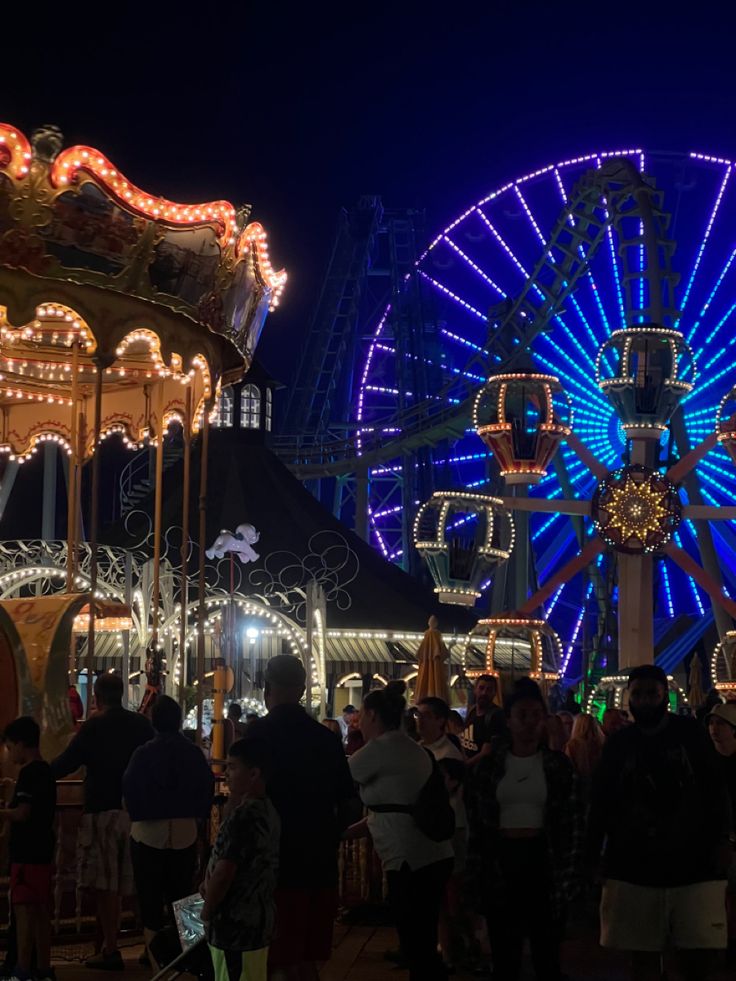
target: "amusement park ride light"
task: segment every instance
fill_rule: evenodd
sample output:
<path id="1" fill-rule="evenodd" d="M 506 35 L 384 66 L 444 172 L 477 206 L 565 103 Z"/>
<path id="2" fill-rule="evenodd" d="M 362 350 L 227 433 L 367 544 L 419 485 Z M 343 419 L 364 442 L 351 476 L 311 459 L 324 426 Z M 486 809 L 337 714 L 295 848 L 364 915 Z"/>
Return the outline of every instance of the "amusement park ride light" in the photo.
<path id="1" fill-rule="evenodd" d="M 736 629 L 727 632 L 713 650 L 710 667 L 711 673 L 711 681 L 716 690 L 724 692 L 736 692 Z"/>
<path id="2" fill-rule="evenodd" d="M 486 673 L 498 677 L 502 676 L 497 661 L 497 651 L 502 643 L 514 645 L 520 642 L 528 646 L 530 661 L 528 670 L 523 671 L 535 680 L 547 684 L 553 684 L 560 678 L 560 664 L 562 657 L 562 646 L 558 636 L 545 620 L 528 617 L 505 616 L 501 615 L 479 620 L 475 626 L 466 637 L 462 655 L 464 670 L 468 677 L 474 678 Z M 467 669 L 466 662 L 468 649 L 473 642 L 479 640 L 485 640 L 485 665 L 478 669 Z M 544 638 L 546 638 L 552 662 L 547 659 L 547 666 L 553 670 L 545 670 Z"/>
<path id="3" fill-rule="evenodd" d="M 547 469 L 562 439 L 571 433 L 572 413 L 569 401 L 556 376 L 537 373 L 512 372 L 490 376 L 473 401 L 473 423 L 476 432 L 499 463 L 500 473 L 508 484 L 538 484 L 547 474 Z M 540 417 L 533 427 L 534 432 L 533 453 L 529 456 L 519 451 L 517 440 L 521 429 L 528 433 L 528 420 L 516 418 L 514 402 L 519 395 L 535 404 Z M 563 412 L 558 411 L 554 403 L 553 395 L 560 395 L 565 401 Z"/>
<path id="4" fill-rule="evenodd" d="M 413 528 L 414 545 L 427 561 L 436 584 L 435 590 L 441 601 L 473 606 L 481 594 L 480 585 L 491 568 L 507 560 L 513 548 L 515 535 L 513 520 L 500 499 L 485 495 L 462 492 L 438 491 L 417 512 Z M 483 518 L 485 527 L 480 524 L 465 541 L 458 537 L 456 530 L 471 521 Z M 506 526 L 505 534 L 498 530 L 502 524 Z M 500 538 L 503 533 L 508 539 L 507 543 Z M 452 521 L 453 510 L 459 517 Z"/>
<path id="5" fill-rule="evenodd" d="M 614 700 L 614 707 L 622 707 L 624 693 L 627 689 L 629 677 L 627 673 L 617 675 L 603 676 L 596 687 L 590 691 L 586 705 L 586 712 L 592 714 L 596 697 L 607 692 L 613 692 Z M 673 676 L 668 673 L 667 678 L 670 691 L 676 692 L 683 704 L 688 705 L 687 694 L 677 682 Z"/>
<path id="6" fill-rule="evenodd" d="M 106 186 L 109 192 L 125 206 L 132 207 L 147 217 L 172 223 L 190 225 L 194 222 L 213 222 L 218 226 L 220 239 L 231 244 L 235 242 L 236 210 L 229 202 L 221 201 L 195 205 L 180 205 L 162 198 L 150 196 L 125 179 L 99 151 L 83 146 L 75 146 L 62 151 L 57 157 L 51 171 L 51 181 L 57 187 L 72 183 L 79 172 L 84 171 Z"/>
<path id="7" fill-rule="evenodd" d="M 607 545 L 620 551 L 650 554 L 661 550 L 670 541 L 682 518 L 682 509 L 676 487 L 661 473 L 638 465 L 632 465 L 613 472 L 600 482 L 592 500 L 591 509 L 595 529 Z"/>

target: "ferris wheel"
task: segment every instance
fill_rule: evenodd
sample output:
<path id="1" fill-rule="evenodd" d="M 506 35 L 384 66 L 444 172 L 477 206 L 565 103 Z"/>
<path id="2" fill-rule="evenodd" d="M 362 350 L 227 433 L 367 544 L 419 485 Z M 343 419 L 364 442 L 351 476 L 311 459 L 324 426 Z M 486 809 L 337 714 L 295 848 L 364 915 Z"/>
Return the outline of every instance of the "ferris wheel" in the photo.
<path id="1" fill-rule="evenodd" d="M 698 382 L 682 402 L 679 433 L 672 427 L 662 433 L 661 462 L 674 461 L 713 432 L 719 405 L 733 386 L 736 361 L 736 180 L 733 161 L 698 153 L 651 153 L 641 148 L 621 148 L 551 164 L 502 185 L 469 207 L 435 238 L 417 263 L 416 276 L 428 314 L 421 348 L 401 349 L 389 306 L 367 342 L 357 396 L 356 415 L 365 432 L 399 433 L 414 420 L 440 418 L 514 358 L 514 343 L 526 346 L 507 329 L 493 341 L 494 324 L 503 322 L 514 299 L 524 292 L 540 305 L 548 300 L 550 287 L 542 275 L 546 246 L 562 220 L 570 232 L 576 219 L 565 209 L 578 182 L 591 170 L 604 168 L 612 158 L 628 158 L 661 194 L 663 227 L 677 249 L 662 260 L 680 275 L 670 301 L 671 325 L 683 334 L 697 362 Z M 646 250 L 633 233 L 627 243 L 623 230 L 609 225 L 589 257 L 584 234 L 570 246 L 580 251 L 581 268 L 573 290 L 558 276 L 555 287 L 564 296 L 529 345 L 534 370 L 558 378 L 572 405 L 575 433 L 610 472 L 628 462 L 629 445 L 618 415 L 599 387 L 598 353 L 614 332 L 631 323 L 631 308 L 647 308 Z M 493 492 L 494 474 L 471 425 L 435 445 L 430 462 L 436 485 Z M 663 559 L 657 562 L 655 580 L 655 638 L 665 639 L 678 617 L 687 616 L 705 626 L 713 617 L 709 596 L 683 569 Z M 544 607 L 547 618 L 562 637 L 563 665 L 573 677 L 583 672 L 576 654 L 587 612 L 595 616 L 595 582 L 583 572 L 556 590 Z M 373 470 L 368 506 L 372 540 L 387 558 L 400 562 L 404 546 L 396 517 L 409 503 L 390 479 L 403 463 L 398 460 L 383 462 Z M 531 515 L 529 531 L 535 574 L 540 581 L 579 552 L 581 530 L 568 515 L 543 512 Z M 675 531 L 675 543 L 698 560 L 707 546 L 721 569 L 725 594 L 736 596 L 736 522 L 720 520 L 704 528 L 687 519 Z M 731 505 L 736 498 L 736 471 L 722 446 L 701 459 L 686 488 L 687 500 L 716 506 Z M 562 446 L 560 462 L 530 492 L 540 498 L 591 498 L 597 480 L 569 446 Z M 401 358 L 421 363 L 426 385 L 407 392 Z"/>

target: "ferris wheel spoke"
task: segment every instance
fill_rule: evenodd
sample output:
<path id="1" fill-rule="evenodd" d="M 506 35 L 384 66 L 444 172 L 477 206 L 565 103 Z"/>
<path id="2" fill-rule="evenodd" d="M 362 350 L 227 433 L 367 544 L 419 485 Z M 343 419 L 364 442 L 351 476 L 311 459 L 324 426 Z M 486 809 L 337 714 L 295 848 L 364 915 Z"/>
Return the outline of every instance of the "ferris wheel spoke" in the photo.
<path id="1" fill-rule="evenodd" d="M 669 572 L 665 561 L 661 565 L 663 580 L 663 586 L 667 608 L 670 618 L 675 616 L 673 599 L 672 588 L 670 582 Z"/>
<path id="2" fill-rule="evenodd" d="M 495 239 L 514 264 L 524 278 L 525 282 L 529 280 L 529 272 L 484 212 L 478 207 L 478 213 Z M 595 338 L 573 294 L 570 294 L 570 301 L 580 316 L 586 331 L 596 344 Z M 576 343 L 575 336 L 560 315 L 556 314 L 553 319 L 558 323 L 572 343 Z M 583 354 L 593 370 L 595 370 L 595 362 L 586 349 L 578 347 L 578 352 Z M 544 301 L 545 293 L 535 282 L 531 287 L 540 300 Z M 541 244 L 546 244 L 543 238 Z"/>
<path id="3" fill-rule="evenodd" d="M 421 270 L 419 272 L 420 276 L 431 284 L 437 290 L 455 302 L 464 309 L 476 317 L 484 322 L 488 322 L 488 317 L 474 307 L 433 277 Z"/>
<path id="4" fill-rule="evenodd" d="M 592 594 L 593 586 L 592 581 L 588 583 L 586 592 L 585 601 L 581 608 L 576 621 L 571 638 L 565 650 L 560 670 L 560 674 L 564 677 L 566 675 L 568 668 L 580 631 L 582 627 L 588 603 Z"/>
<path id="5" fill-rule="evenodd" d="M 728 375 L 734 373 L 734 367 L 731 363 L 727 363 L 720 371 L 711 376 L 703 382 L 687 396 L 683 400 L 683 405 L 690 401 L 693 395 L 697 395 L 699 400 L 705 390 L 710 388 Z M 736 333 L 726 347 L 720 353 L 721 358 L 724 352 L 736 342 Z"/>
<path id="6" fill-rule="evenodd" d="M 615 284 L 620 316 L 620 324 L 623 328 L 626 322 L 625 305 L 614 240 L 614 231 L 612 226 L 609 222 L 606 236 L 609 248 L 609 254 L 613 278 Z M 596 157 L 596 168 L 601 169 L 603 165 L 603 161 L 602 157 Z M 610 216 L 608 210 L 604 208 L 604 213 L 608 222 Z"/>
<path id="7" fill-rule="evenodd" d="M 719 503 L 715 497 L 708 491 L 706 487 L 701 487 L 700 491 L 704 498 L 714 507 L 720 507 Z M 715 484 L 711 480 L 711 484 L 721 490 L 720 485 Z M 736 525 L 735 521 L 729 521 L 727 525 Z M 733 545 L 735 544 L 732 539 L 729 544 Z M 722 489 L 720 493 L 723 493 Z M 731 499 L 733 496 L 732 492 Z"/>
<path id="8" fill-rule="evenodd" d="M 439 365 L 428 357 L 404 352 L 402 357 L 408 361 L 421 362 L 430 367 L 438 367 L 453 374 L 464 377 L 472 381 L 483 384 L 486 380 L 486 375 L 477 375 L 452 366 Z M 398 356 L 396 348 L 384 343 L 377 343 L 375 348 L 380 352 L 394 358 Z"/>
<path id="9" fill-rule="evenodd" d="M 724 595 L 722 589 L 708 573 L 682 548 L 670 543 L 664 550 L 689 576 L 697 582 L 713 601 L 721 605 L 728 613 L 732 617 L 736 618 L 736 602 Z"/>
<path id="10" fill-rule="evenodd" d="M 389 550 L 384 541 L 381 533 L 375 520 L 373 515 L 369 512 L 369 519 L 372 531 L 375 538 L 384 557 L 388 557 L 389 553 Z"/>
<path id="11" fill-rule="evenodd" d="M 639 224 L 639 232 L 642 240 L 639 246 L 639 301 L 639 309 L 643 311 L 645 308 L 645 266 L 644 225 L 643 219 Z M 645 159 L 645 155 L 642 151 L 639 156 L 639 161 L 640 171 L 643 176 L 646 170 Z M 644 323 L 644 315 L 640 313 L 639 321 Z"/>
<path id="12" fill-rule="evenodd" d="M 554 354 L 561 356 L 566 363 L 580 375 L 582 381 L 577 379 L 567 371 L 563 370 L 547 357 L 542 356 L 538 349 L 534 353 L 535 359 L 546 366 L 560 378 L 565 379 L 566 383 L 573 387 L 581 393 L 583 399 L 599 405 L 602 411 L 606 410 L 610 415 L 610 408 L 598 391 L 592 386 L 590 375 L 574 358 L 556 346 L 550 335 L 545 333 L 540 335 L 538 339 L 540 343 L 544 343 L 546 347 L 551 347 Z"/>
<path id="13" fill-rule="evenodd" d="M 736 256 L 736 249 L 734 249 L 729 256 L 721 270 L 711 291 L 701 309 L 697 319 L 695 321 L 689 335 L 690 340 L 696 335 L 704 317 L 710 308 Z M 705 344 L 709 343 L 715 334 L 711 333 L 706 339 Z"/>
<path id="14" fill-rule="evenodd" d="M 585 331 L 596 350 L 600 342 L 593 331 L 588 320 L 573 292 L 569 297 L 570 301 L 578 316 Z M 539 240 L 544 248 L 547 244 L 538 224 L 531 211 L 527 202 L 518 186 L 515 187 L 516 194 L 529 220 L 532 225 Z M 550 255 L 550 263 L 555 264 L 554 258 Z M 564 326 L 563 321 L 559 318 L 555 318 L 560 323 Z M 582 258 L 582 249 L 579 250 Z M 591 358 L 591 364 L 594 364 Z"/>
<path id="15" fill-rule="evenodd" d="M 701 615 L 704 615 L 705 610 L 696 582 L 688 573 L 681 569 L 680 570 L 689 584 L 690 590 Z M 698 549 L 699 547 L 696 535 L 692 528 L 684 524 L 682 527 L 686 528 L 693 540 L 694 548 Z M 680 548 L 684 548 L 680 532 L 675 532 L 673 539 Z"/>
<path id="16" fill-rule="evenodd" d="M 464 337 L 453 332 L 446 328 L 441 328 L 440 333 L 445 337 L 457 344 L 475 352 L 480 356 L 487 356 L 487 353 L 481 345 L 476 344 Z"/>
<path id="17" fill-rule="evenodd" d="M 560 513 L 554 513 L 547 518 L 537 530 L 531 534 L 532 541 L 537 541 L 543 537 L 544 535 L 554 524 L 554 523 L 564 516 Z"/>
<path id="18" fill-rule="evenodd" d="M 522 614 L 533 614 L 556 589 L 559 585 L 572 579 L 577 573 L 581 571 L 605 549 L 605 544 L 599 537 L 595 536 L 585 546 L 580 553 L 567 562 L 560 570 L 546 581 L 533 596 L 520 606 L 518 612 Z"/>
<path id="19" fill-rule="evenodd" d="M 726 169 L 698 251 L 690 275 L 680 308 L 680 315 L 675 325 L 681 320 L 688 302 L 695 279 L 698 270 L 718 212 L 733 168 L 729 163 Z M 692 339 L 692 330 L 687 341 Z"/>
<path id="20" fill-rule="evenodd" d="M 549 605 L 545 609 L 545 618 L 548 622 L 560 597 L 564 589 L 566 584 L 562 584 L 557 590 L 553 596 Z"/>
<path id="21" fill-rule="evenodd" d="M 479 277 L 481 277 L 491 288 L 495 290 L 502 299 L 506 298 L 506 292 L 463 251 L 448 235 L 444 235 L 443 239 Z"/>
<path id="22" fill-rule="evenodd" d="M 476 210 L 478 215 L 503 251 L 508 257 L 520 273 L 525 281 L 528 279 L 528 273 L 521 262 L 500 233 L 482 209 L 479 206 Z"/>
<path id="23" fill-rule="evenodd" d="M 711 431 L 699 444 L 692 449 L 674 465 L 668 469 L 666 475 L 672 482 L 676 484 L 680 483 L 689 472 L 716 446 L 717 438 L 716 433 Z"/>
<path id="24" fill-rule="evenodd" d="M 728 321 L 733 315 L 736 310 L 736 303 L 733 303 L 727 312 L 717 323 L 714 329 L 706 338 L 703 344 L 700 348 L 697 349 L 695 355 L 697 359 L 704 351 L 707 345 L 711 345 L 720 330 Z"/>
<path id="25" fill-rule="evenodd" d="M 601 319 L 603 330 L 603 340 L 611 333 L 611 328 L 601 298 L 599 289 L 591 267 L 589 265 L 585 278 L 592 293 L 594 301 Z M 554 174 L 561 199 L 564 205 L 568 205 L 568 196 L 563 183 L 559 170 L 555 167 Z M 585 254 L 582 246 L 578 246 L 578 253 L 582 261 L 585 261 Z M 571 227 L 575 228 L 575 219 L 571 213 L 568 217 L 568 221 Z M 605 355 L 606 363 L 608 364 L 609 354 L 607 351 Z"/>

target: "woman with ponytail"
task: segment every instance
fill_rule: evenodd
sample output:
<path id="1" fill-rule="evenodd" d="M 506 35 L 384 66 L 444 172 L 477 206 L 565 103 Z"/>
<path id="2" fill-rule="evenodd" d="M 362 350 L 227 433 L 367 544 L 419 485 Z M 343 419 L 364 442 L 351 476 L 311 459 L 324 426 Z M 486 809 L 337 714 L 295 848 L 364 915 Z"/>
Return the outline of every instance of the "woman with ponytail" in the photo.
<path id="1" fill-rule="evenodd" d="M 411 812 L 430 781 L 437 777 L 443 785 L 431 755 L 404 732 L 402 726 L 406 704 L 402 694 L 394 688 L 370 692 L 363 701 L 360 726 L 367 744 L 349 759 L 351 773 L 360 789 L 361 798 L 369 813 L 367 820 L 349 831 L 351 838 L 360 834 L 363 826 L 371 833 L 375 850 L 383 864 L 402 955 L 408 962 L 411 981 L 439 981 L 447 975 L 437 948 L 438 919 L 446 884 L 453 866 L 452 831 L 446 840 L 434 840 L 421 830 Z"/>

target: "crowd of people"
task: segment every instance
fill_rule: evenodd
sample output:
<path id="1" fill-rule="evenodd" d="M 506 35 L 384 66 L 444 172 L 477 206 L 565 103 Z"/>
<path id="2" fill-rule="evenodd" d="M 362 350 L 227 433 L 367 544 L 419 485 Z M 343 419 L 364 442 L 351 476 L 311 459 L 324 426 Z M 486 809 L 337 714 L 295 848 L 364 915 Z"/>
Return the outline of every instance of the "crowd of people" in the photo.
<path id="1" fill-rule="evenodd" d="M 83 819 L 79 830 L 79 886 L 95 892 L 100 948 L 87 965 L 116 972 L 125 966 L 118 946 L 121 898 L 136 893 L 149 954 L 155 965 L 156 938 L 166 926 L 173 903 L 198 888 L 215 981 L 314 981 L 332 952 L 332 934 L 338 908 L 338 853 L 340 841 L 369 837 L 384 875 L 399 947 L 385 953 L 415 981 L 444 980 L 459 963 L 500 981 L 520 979 L 525 939 L 538 981 L 562 981 L 561 945 L 571 903 L 593 901 L 600 887 L 600 944 L 629 954 L 632 981 L 664 978 L 663 953 L 675 950 L 687 981 L 707 981 L 724 949 L 733 962 L 736 942 L 733 814 L 736 806 L 736 704 L 713 702 L 700 720 L 669 712 L 667 676 L 652 664 L 633 669 L 628 679 L 628 712 L 609 707 L 601 723 L 582 711 L 550 713 L 542 691 L 531 679 L 519 679 L 501 706 L 496 678 L 482 675 L 475 684 L 473 705 L 464 718 L 440 698 L 426 697 L 409 710 L 400 682 L 366 694 L 359 713 L 349 705 L 340 719 L 315 722 L 302 706 L 306 677 L 300 659 L 280 654 L 266 666 L 264 694 L 268 715 L 241 723 L 238 709 L 229 711 L 227 777 L 230 793 L 213 847 L 203 855 L 200 830 L 213 808 L 214 780 L 204 753 L 181 732 L 181 708 L 166 695 L 155 700 L 151 720 L 122 708 L 122 680 L 109 673 L 95 683 L 96 710 L 51 764 L 40 758 L 38 724 L 27 716 L 12 723 L 3 735 L 12 761 L 20 767 L 12 802 L 0 812 L 0 822 L 10 824 L 11 897 L 16 943 L 14 978 L 54 979 L 49 956 L 56 780 L 85 767 Z M 485 926 L 492 966 L 484 962 L 479 938 Z"/>

